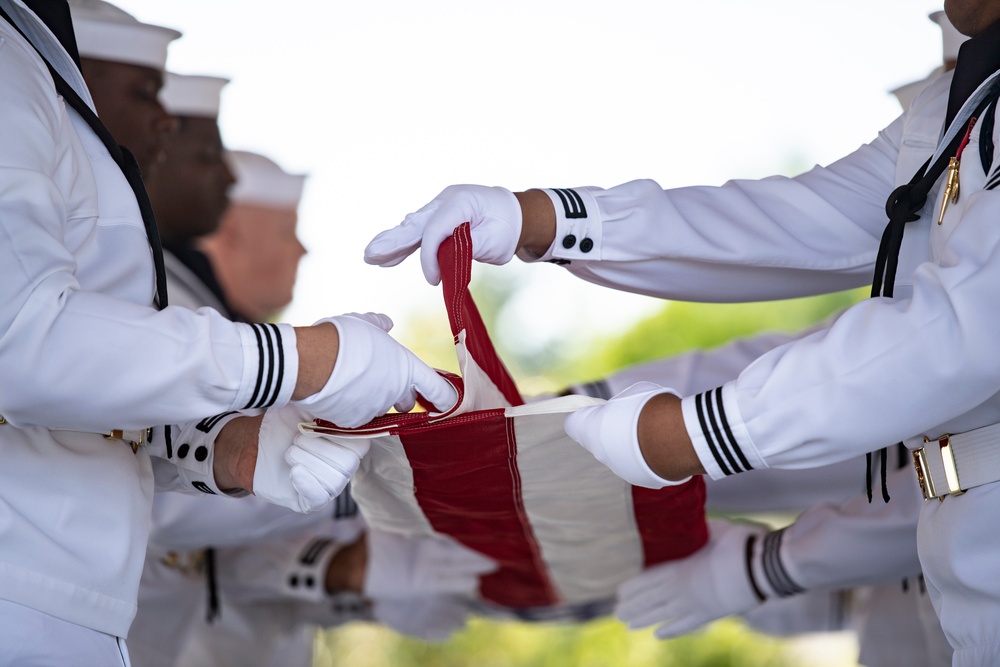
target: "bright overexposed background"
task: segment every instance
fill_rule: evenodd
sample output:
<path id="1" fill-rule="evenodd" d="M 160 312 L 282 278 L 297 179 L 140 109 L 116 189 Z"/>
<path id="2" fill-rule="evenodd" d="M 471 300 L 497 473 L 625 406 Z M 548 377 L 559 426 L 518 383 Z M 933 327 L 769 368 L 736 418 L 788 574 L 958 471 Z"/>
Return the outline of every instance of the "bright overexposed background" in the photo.
<path id="1" fill-rule="evenodd" d="M 367 266 L 361 256 L 367 241 L 453 183 L 479 183 L 518 188 L 586 185 L 611 186 L 636 178 L 653 178 L 663 186 L 720 183 L 729 178 L 789 173 L 832 160 L 866 142 L 899 112 L 889 89 L 922 76 L 940 62 L 940 30 L 926 16 L 941 5 L 933 0 L 842 0 L 834 3 L 793 0 L 641 1 L 545 0 L 490 2 L 463 0 L 284 0 L 280 2 L 252 0 L 116 0 L 140 20 L 178 28 L 185 36 L 170 47 L 169 68 L 182 73 L 224 75 L 233 80 L 224 93 L 221 122 L 227 146 L 264 152 L 291 171 L 311 174 L 301 209 L 301 236 L 311 252 L 302 263 L 295 301 L 283 317 L 297 325 L 346 311 L 381 310 L 403 323 L 417 309 L 440 309 L 439 292 L 424 283 L 415 258 L 394 269 Z M 651 300 L 585 285 L 554 266 L 529 266 L 517 261 L 503 270 L 523 273 L 531 283 L 505 312 L 531 347 L 578 330 L 611 334 L 657 305 Z"/>

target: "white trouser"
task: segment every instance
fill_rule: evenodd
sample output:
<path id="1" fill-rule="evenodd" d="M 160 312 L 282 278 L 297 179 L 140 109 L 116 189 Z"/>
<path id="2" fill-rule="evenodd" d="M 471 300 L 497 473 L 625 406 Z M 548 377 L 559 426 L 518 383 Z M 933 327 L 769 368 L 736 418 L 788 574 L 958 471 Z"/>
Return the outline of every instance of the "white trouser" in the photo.
<path id="1" fill-rule="evenodd" d="M 942 631 L 929 599 L 918 577 L 910 577 L 905 583 L 901 580 L 855 590 L 855 606 L 851 620 L 859 639 L 859 662 L 867 667 L 895 667 L 899 665 L 910 667 L 946 667 L 952 663 L 952 651 Z"/>
<path id="2" fill-rule="evenodd" d="M 294 602 L 276 603 L 241 604 L 226 599 L 223 594 L 221 601 L 221 616 L 210 625 L 204 622 L 194 623 L 177 662 L 177 666 L 210 665 L 214 667 L 243 667 L 250 664 L 259 667 L 309 667 L 313 662 L 313 644 L 317 628 L 310 625 L 295 625 Z"/>
<path id="3" fill-rule="evenodd" d="M 945 497 L 943 501 L 933 500 L 924 502 L 918 526 L 918 551 L 928 590 L 946 636 L 955 650 L 952 664 L 957 667 L 990 666 L 1000 665 L 1000 510 L 1000 483 L 993 483 L 971 489 L 962 495 Z"/>
<path id="4" fill-rule="evenodd" d="M 130 667 L 128 653 L 123 639 L 74 624 L 10 601 L 0 599 L 0 667 L 64 667 L 68 665 L 77 665 L 83 667 Z"/>
<path id="5" fill-rule="evenodd" d="M 174 667 L 179 664 L 178 659 L 193 626 L 205 623 L 207 590 L 204 573 L 166 564 L 167 551 L 150 545 L 147 552 L 139 590 L 137 614 L 129 630 L 128 641 L 135 664 L 139 667 Z"/>

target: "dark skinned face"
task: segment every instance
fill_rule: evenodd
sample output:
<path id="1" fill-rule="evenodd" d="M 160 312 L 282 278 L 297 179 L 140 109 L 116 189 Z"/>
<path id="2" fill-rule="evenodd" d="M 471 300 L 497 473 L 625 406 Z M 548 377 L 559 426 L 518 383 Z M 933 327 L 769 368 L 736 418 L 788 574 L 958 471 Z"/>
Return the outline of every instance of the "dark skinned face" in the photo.
<path id="1" fill-rule="evenodd" d="M 973 37 L 1000 19 L 1000 0 L 945 0 L 944 9 L 948 18 L 958 31 L 965 35 Z"/>
<path id="2" fill-rule="evenodd" d="M 163 72 L 148 67 L 84 58 L 82 62 L 82 72 L 92 95 L 99 116 L 114 138 L 134 153 L 144 175 L 148 175 L 162 158 L 163 146 L 167 135 L 175 129 L 176 120 L 165 111 L 158 99 L 158 94 L 163 84 Z"/>
<path id="3" fill-rule="evenodd" d="M 223 158 L 223 146 L 217 122 L 211 118 L 185 116 L 179 119 L 179 130 L 169 136 L 164 149 L 164 159 L 147 180 L 147 186 L 162 238 L 166 241 L 187 240 L 208 234 L 216 230 L 228 204 L 227 192 L 236 180 Z"/>

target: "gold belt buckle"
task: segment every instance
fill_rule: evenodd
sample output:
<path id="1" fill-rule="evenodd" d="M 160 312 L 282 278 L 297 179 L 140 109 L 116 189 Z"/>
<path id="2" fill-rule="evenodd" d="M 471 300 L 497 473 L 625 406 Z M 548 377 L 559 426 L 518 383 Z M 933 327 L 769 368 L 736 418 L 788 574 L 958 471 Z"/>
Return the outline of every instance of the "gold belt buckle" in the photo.
<path id="1" fill-rule="evenodd" d="M 925 448 L 922 447 L 911 452 L 918 482 L 925 500 L 929 500 L 937 497 L 938 498 L 929 469 L 927 462 Z M 924 442 L 929 442 L 926 438 Z"/>
<path id="2" fill-rule="evenodd" d="M 945 434 L 935 440 L 939 446 L 937 452 L 941 457 L 946 482 L 948 487 L 946 492 L 939 493 L 935 486 L 927 460 L 927 446 L 912 451 L 913 459 L 918 481 L 925 500 L 936 498 L 941 501 L 948 495 L 958 496 L 965 493 L 960 484 L 953 448 L 950 441 L 950 434 Z M 929 438 L 924 437 L 925 444 L 932 442 Z"/>
<path id="3" fill-rule="evenodd" d="M 948 495 L 958 496 L 964 493 L 959 481 L 957 466 L 954 456 L 954 451 L 950 441 L 950 434 L 945 434 L 938 439 L 946 479 L 948 486 Z"/>
<path id="4" fill-rule="evenodd" d="M 134 454 L 137 453 L 138 449 L 143 445 L 148 438 L 148 432 L 152 429 L 142 429 L 138 431 L 138 440 L 126 440 L 125 436 L 126 434 L 123 429 L 112 429 L 110 433 L 104 435 L 105 438 L 111 440 L 121 440 L 126 442 L 131 448 Z"/>
<path id="5" fill-rule="evenodd" d="M 205 550 L 190 552 L 180 552 L 170 551 L 165 554 L 160 560 L 162 564 L 169 568 L 177 571 L 183 575 L 189 577 L 200 575 L 204 571 L 205 563 Z"/>

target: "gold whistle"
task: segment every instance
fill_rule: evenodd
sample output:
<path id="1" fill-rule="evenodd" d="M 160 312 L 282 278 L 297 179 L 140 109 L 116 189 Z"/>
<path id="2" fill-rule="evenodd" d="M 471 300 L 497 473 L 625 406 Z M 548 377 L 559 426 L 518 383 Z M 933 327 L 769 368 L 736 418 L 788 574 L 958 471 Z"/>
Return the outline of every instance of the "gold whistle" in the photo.
<path id="1" fill-rule="evenodd" d="M 943 198 L 937 222 L 938 226 L 942 224 L 949 203 L 957 203 L 959 196 L 959 168 L 960 164 L 957 157 L 950 157 L 949 164 L 947 170 L 947 176 Z"/>

